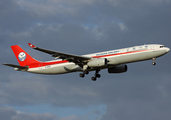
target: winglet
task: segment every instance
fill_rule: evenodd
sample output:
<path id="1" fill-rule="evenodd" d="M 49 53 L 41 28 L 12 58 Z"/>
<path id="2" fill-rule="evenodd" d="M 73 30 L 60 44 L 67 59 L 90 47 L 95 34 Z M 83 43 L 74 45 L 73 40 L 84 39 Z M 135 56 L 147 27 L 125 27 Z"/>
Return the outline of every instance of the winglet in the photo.
<path id="1" fill-rule="evenodd" d="M 32 45 L 34 44 L 28 43 L 28 45 L 32 48 L 36 48 L 36 46 Z"/>

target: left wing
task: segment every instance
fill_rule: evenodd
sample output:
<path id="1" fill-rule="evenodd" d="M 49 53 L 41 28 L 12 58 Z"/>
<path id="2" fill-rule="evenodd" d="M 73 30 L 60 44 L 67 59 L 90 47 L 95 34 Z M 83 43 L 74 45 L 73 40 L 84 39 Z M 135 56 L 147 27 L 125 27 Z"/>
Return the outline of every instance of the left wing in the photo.
<path id="1" fill-rule="evenodd" d="M 28 43 L 30 47 L 36 50 L 47 53 L 48 54 L 52 55 L 52 57 L 53 57 L 69 61 L 69 62 L 73 62 L 77 64 L 82 67 L 85 63 L 86 63 L 91 59 L 93 59 L 91 57 L 87 57 L 81 56 L 70 54 L 59 52 L 49 50 L 40 48 L 33 45 L 34 44 Z"/>

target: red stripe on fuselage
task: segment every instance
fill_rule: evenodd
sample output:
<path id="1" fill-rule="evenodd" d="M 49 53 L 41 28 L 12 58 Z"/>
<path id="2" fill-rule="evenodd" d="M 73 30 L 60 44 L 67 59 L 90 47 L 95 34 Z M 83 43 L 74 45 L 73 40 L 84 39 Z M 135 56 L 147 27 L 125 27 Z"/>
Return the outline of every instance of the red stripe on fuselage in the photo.
<path id="1" fill-rule="evenodd" d="M 97 58 L 106 57 L 118 55 L 122 55 L 127 54 L 140 52 L 147 51 L 151 50 L 149 49 L 147 50 L 142 50 L 136 51 L 126 52 L 113 54 L 104 55 L 96 56 L 91 57 L 93 58 Z"/>
<path id="2" fill-rule="evenodd" d="M 52 65 L 64 63 L 70 62 L 66 60 L 62 60 L 64 61 L 60 61 L 46 62 L 42 62 L 39 64 L 33 64 L 29 65 L 29 68 L 34 68 L 47 66 Z"/>
<path id="3" fill-rule="evenodd" d="M 47 66 L 52 65 L 64 63 L 68 63 L 70 61 L 64 60 L 63 61 L 59 61 L 47 62 L 42 62 L 39 64 L 33 64 L 29 65 L 29 68 L 34 68 Z M 112 54 L 97 56 L 92 56 L 92 58 L 100 58 L 112 56 L 123 55 L 128 54 L 141 52 L 145 51 L 149 51 L 152 49 L 147 49 L 149 50 L 143 50 L 135 51 L 120 53 Z"/>

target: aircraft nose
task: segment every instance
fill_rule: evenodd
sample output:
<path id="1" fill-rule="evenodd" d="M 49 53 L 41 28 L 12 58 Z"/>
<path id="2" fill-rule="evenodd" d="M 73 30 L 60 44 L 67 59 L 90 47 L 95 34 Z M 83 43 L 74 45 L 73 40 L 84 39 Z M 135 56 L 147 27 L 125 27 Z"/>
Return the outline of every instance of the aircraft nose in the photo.
<path id="1" fill-rule="evenodd" d="M 166 52 L 169 52 L 171 50 L 168 48 L 166 48 Z"/>

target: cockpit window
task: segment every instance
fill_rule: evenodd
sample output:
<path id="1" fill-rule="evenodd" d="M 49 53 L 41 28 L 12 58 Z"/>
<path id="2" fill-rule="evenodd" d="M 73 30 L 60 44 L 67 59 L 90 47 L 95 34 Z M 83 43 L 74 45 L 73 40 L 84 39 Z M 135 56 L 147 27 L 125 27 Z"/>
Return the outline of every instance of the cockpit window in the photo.
<path id="1" fill-rule="evenodd" d="M 166 47 L 164 46 L 160 46 L 160 48 Z"/>

